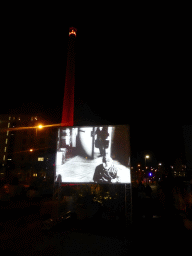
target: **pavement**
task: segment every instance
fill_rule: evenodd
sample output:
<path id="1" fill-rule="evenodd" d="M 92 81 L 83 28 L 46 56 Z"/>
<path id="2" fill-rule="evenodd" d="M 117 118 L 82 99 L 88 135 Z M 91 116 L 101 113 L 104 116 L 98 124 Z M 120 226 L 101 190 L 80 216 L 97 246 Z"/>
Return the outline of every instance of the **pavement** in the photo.
<path id="1" fill-rule="evenodd" d="M 15 255 L 77 255 L 127 255 L 129 252 L 134 253 L 147 253 L 153 254 L 158 252 L 163 253 L 171 250 L 172 253 L 176 252 L 180 249 L 183 253 L 188 251 L 191 247 L 191 233 L 176 224 L 175 220 L 169 221 L 161 218 L 157 219 L 145 220 L 146 219 L 139 220 L 130 226 L 125 227 L 125 223 L 102 220 L 98 221 L 94 220 L 76 221 L 67 221 L 46 232 L 42 231 L 42 222 L 37 219 L 31 223 L 27 223 L 22 226 L 15 223 L 10 223 L 10 226 L 6 226 L 6 231 L 0 236 L 1 244 L 1 251 L 6 254 L 11 252 Z"/>
<path id="2" fill-rule="evenodd" d="M 63 182 L 72 182 L 85 183 L 94 182 L 93 180 L 94 172 L 95 174 L 95 169 L 98 165 L 102 164 L 102 157 L 98 155 L 100 154 L 95 154 L 95 159 L 90 159 L 85 157 L 79 156 L 75 156 L 71 158 L 66 160 L 66 162 L 62 165 L 57 165 L 56 172 L 57 177 L 60 173 Z M 121 165 L 118 161 L 114 160 L 113 162 L 114 166 L 116 166 L 118 170 L 118 175 L 120 179 L 119 182 L 125 182 L 125 180 L 128 184 L 130 181 L 130 171 L 125 166 Z"/>
<path id="3" fill-rule="evenodd" d="M 80 221 L 66 221 L 59 225 L 48 231 L 42 231 L 42 222 L 37 215 L 34 215 L 29 217 L 26 223 L 17 221 L 7 221 L 1 229 L 0 235 L 1 247 L 1 255 L 9 253 L 14 253 L 14 255 L 89 255 L 125 255 L 127 247 L 126 246 L 126 239 L 108 233 L 110 229 L 105 220 L 105 224 L 98 223 L 100 227 L 94 222 L 89 220 L 78 222 Z"/>
<path id="4" fill-rule="evenodd" d="M 184 224 L 183 216 L 166 213 L 163 217 L 153 211 L 152 216 L 145 216 L 142 214 L 138 214 L 139 209 L 133 207 L 133 221 L 126 226 L 125 221 L 122 216 L 119 218 L 106 218 L 106 215 L 101 212 L 92 217 L 87 216 L 87 218 L 80 220 L 76 218 L 69 218 L 59 223 L 49 230 L 44 230 L 42 217 L 39 203 L 34 203 L 28 209 L 28 213 L 24 216 L 14 215 L 15 210 L 9 210 L 12 218 L 0 222 L 0 245 L 1 255 L 8 255 L 8 253 L 14 253 L 14 255 L 53 255 L 112 255 L 128 255 L 129 252 L 134 253 L 144 253 L 153 254 L 158 252 L 163 253 L 170 251 L 173 253 L 179 250 L 183 253 L 188 252 L 191 246 L 192 231 L 187 229 Z M 156 190 L 154 186 L 153 191 Z M 22 205 L 20 205 L 22 211 Z"/>
<path id="5" fill-rule="evenodd" d="M 93 176 L 95 171 L 95 167 L 100 164 L 102 163 L 102 157 L 99 157 L 93 160 L 91 160 L 87 158 L 79 156 L 76 156 L 66 161 L 65 164 L 57 166 L 56 175 L 59 175 L 59 173 L 62 177 L 62 181 L 65 182 L 93 182 Z"/>

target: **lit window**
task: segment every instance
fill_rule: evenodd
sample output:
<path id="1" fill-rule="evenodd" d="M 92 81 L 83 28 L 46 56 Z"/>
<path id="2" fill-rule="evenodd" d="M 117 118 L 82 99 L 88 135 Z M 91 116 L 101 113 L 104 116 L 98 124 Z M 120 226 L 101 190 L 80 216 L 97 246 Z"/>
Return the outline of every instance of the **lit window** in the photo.
<path id="1" fill-rule="evenodd" d="M 9 135 L 9 131 L 7 131 L 7 137 Z"/>
<path id="2" fill-rule="evenodd" d="M 33 177 L 37 177 L 37 173 L 33 173 Z"/>
<path id="3" fill-rule="evenodd" d="M 5 156 L 4 154 L 3 159 L 5 162 Z"/>
<path id="4" fill-rule="evenodd" d="M 6 138 L 5 144 L 9 143 L 8 142 L 8 139 Z"/>
<path id="5" fill-rule="evenodd" d="M 5 153 L 7 148 L 7 147 L 5 147 L 4 150 Z"/>
<path id="6" fill-rule="evenodd" d="M 8 123 L 8 129 L 10 127 L 10 123 Z"/>
<path id="7" fill-rule="evenodd" d="M 44 161 L 44 157 L 38 157 L 38 161 Z"/>

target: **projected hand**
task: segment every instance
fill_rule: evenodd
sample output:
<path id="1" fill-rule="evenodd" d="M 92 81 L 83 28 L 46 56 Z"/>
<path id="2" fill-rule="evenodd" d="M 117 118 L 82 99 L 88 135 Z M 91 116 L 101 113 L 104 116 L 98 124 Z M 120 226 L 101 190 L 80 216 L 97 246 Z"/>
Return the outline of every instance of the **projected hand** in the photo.
<path id="1" fill-rule="evenodd" d="M 111 179 L 111 183 L 117 183 L 119 181 L 118 177 L 114 179 Z"/>

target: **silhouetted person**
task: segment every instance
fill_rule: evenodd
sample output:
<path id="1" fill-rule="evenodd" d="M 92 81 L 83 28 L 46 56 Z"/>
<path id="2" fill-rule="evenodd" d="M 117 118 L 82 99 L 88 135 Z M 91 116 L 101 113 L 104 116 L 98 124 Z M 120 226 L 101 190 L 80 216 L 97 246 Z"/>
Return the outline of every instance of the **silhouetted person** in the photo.
<path id="1" fill-rule="evenodd" d="M 148 183 L 145 189 L 145 192 L 147 197 L 151 197 L 152 191 L 151 187 L 150 187 Z"/>
<path id="2" fill-rule="evenodd" d="M 62 176 L 59 174 L 57 178 L 57 182 L 61 183 L 62 181 Z"/>
<path id="3" fill-rule="evenodd" d="M 145 186 L 141 183 L 143 182 L 139 182 L 138 189 L 137 187 L 138 193 L 138 199 L 143 199 L 145 196 Z"/>
<path id="4" fill-rule="evenodd" d="M 97 140 L 95 141 L 96 145 L 96 147 L 98 147 L 100 151 L 101 156 L 104 156 L 105 154 L 105 149 L 109 147 L 108 146 L 109 141 L 107 140 L 106 140 L 109 135 L 108 131 L 108 127 L 103 127 L 101 131 L 100 128 L 97 128 L 96 134 L 97 136 Z"/>
<path id="5" fill-rule="evenodd" d="M 114 183 L 118 182 L 117 170 L 113 164 L 112 158 L 108 156 L 104 156 L 103 159 L 103 163 L 99 165 L 96 167 L 95 172 L 93 178 L 94 182 L 99 183 Z"/>
<path id="6" fill-rule="evenodd" d="M 140 217 L 141 219 L 142 215 L 144 215 L 144 207 L 145 191 L 145 186 L 141 183 L 143 182 L 139 182 L 137 189 L 137 196 L 135 208 L 136 208 L 136 214 L 139 219 Z"/>
<path id="7" fill-rule="evenodd" d="M 153 216 L 153 205 L 151 196 L 152 192 L 152 190 L 150 186 L 149 185 L 148 183 L 145 189 L 145 192 L 146 196 L 144 200 L 144 206 L 145 212 L 144 212 L 146 220 L 147 219 L 151 219 Z"/>

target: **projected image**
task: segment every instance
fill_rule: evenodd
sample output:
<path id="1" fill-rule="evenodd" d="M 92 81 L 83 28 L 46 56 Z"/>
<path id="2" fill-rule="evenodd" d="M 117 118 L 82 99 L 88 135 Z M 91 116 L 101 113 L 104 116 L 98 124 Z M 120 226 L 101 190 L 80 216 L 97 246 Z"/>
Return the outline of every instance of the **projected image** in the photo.
<path id="1" fill-rule="evenodd" d="M 130 183 L 130 153 L 129 134 L 129 130 L 127 126 L 117 125 L 119 126 L 103 126 L 81 127 L 64 127 L 58 129 L 57 151 L 56 158 L 56 164 L 55 181 L 66 183 L 70 182 L 79 183 Z"/>

